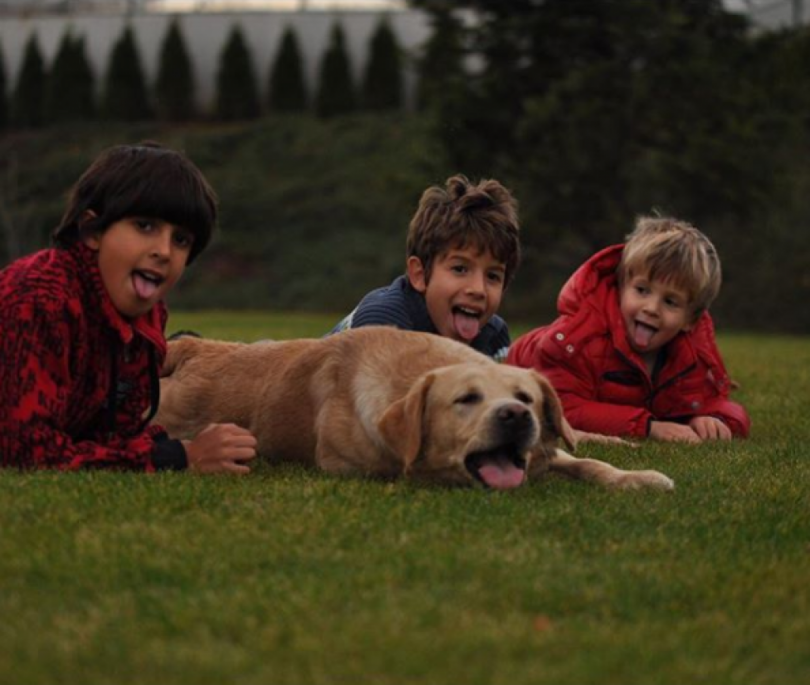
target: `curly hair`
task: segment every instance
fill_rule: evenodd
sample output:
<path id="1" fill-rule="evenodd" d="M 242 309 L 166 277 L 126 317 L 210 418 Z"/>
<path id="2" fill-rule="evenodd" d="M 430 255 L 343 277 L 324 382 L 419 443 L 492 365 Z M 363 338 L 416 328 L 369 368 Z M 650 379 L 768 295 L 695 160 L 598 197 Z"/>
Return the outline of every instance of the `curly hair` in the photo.
<path id="1" fill-rule="evenodd" d="M 459 174 L 448 178 L 444 188 L 434 185 L 423 192 L 417 210 L 410 223 L 406 246 L 406 256 L 419 258 L 429 279 L 434 260 L 452 248 L 464 249 L 471 246 L 481 251 L 488 251 L 499 261 L 505 264 L 505 285 L 510 283 L 520 263 L 520 247 L 517 202 L 508 190 L 497 180 L 482 180 L 476 184 L 471 183 L 466 176 Z"/>

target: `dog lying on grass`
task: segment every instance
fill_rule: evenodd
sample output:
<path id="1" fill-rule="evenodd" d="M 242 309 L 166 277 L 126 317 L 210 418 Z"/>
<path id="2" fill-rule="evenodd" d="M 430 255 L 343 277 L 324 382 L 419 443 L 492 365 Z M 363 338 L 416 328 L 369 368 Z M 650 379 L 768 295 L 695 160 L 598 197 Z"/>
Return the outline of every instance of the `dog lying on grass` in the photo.
<path id="1" fill-rule="evenodd" d="M 673 489 L 673 481 L 657 471 L 624 471 L 597 460 L 576 458 L 557 447 L 561 440 L 573 451 L 577 437 L 563 417 L 560 401 L 548 381 L 536 372 L 499 364 L 466 346 L 439 336 L 370 326 L 323 338 L 247 344 L 187 337 L 171 340 L 161 382 L 161 404 L 155 420 L 175 438 L 190 438 L 211 423 L 234 423 L 249 429 L 257 437 L 259 454 L 272 460 L 302 462 L 335 474 L 404 477 L 450 485 L 482 484 L 493 489 L 510 489 L 549 471 L 619 489 Z"/>

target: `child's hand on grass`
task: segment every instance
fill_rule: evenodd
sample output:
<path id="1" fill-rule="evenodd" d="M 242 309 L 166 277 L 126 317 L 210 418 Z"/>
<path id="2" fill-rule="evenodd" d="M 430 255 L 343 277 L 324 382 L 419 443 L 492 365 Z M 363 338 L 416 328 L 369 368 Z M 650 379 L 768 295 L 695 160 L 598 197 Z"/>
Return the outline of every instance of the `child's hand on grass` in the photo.
<path id="1" fill-rule="evenodd" d="M 722 420 L 709 416 L 697 416 L 690 420 L 689 425 L 699 437 L 702 440 L 729 440 L 733 437 L 730 429 Z"/>
<path id="2" fill-rule="evenodd" d="M 649 437 L 656 440 L 667 441 L 679 441 L 693 443 L 701 442 L 701 438 L 695 430 L 689 426 L 672 422 L 660 421 L 651 421 L 650 426 Z"/>
<path id="3" fill-rule="evenodd" d="M 186 451 L 189 471 L 200 473 L 215 473 L 226 472 L 240 474 L 248 473 L 251 469 L 242 462 L 255 458 L 257 441 L 250 431 L 234 424 L 210 424 L 192 440 L 182 441 Z"/>

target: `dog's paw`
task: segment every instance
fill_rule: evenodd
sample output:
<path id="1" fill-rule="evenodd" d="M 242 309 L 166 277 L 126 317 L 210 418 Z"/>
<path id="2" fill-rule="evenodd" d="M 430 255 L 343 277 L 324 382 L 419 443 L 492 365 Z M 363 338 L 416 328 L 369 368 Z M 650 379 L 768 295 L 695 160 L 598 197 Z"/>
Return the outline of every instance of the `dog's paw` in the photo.
<path id="1" fill-rule="evenodd" d="M 673 480 L 662 473 L 652 470 L 644 470 L 640 471 L 626 471 L 614 481 L 613 485 L 616 489 L 627 490 L 654 489 L 664 491 L 671 491 L 675 489 L 675 484 Z"/>

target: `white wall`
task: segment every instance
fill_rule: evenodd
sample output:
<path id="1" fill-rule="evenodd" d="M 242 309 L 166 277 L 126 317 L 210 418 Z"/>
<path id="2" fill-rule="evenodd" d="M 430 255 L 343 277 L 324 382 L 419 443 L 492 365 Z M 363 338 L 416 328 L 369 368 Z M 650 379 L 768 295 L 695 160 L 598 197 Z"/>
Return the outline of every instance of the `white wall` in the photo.
<path id="1" fill-rule="evenodd" d="M 365 65 L 371 35 L 383 16 L 387 17 L 400 45 L 408 55 L 413 55 L 430 34 L 426 14 L 414 11 L 401 11 L 385 13 L 356 11 L 338 12 L 307 11 L 303 12 L 195 13 L 177 15 L 194 70 L 199 103 L 206 109 L 213 103 L 215 78 L 221 51 L 233 24 L 240 24 L 252 55 L 262 97 L 266 92 L 270 69 L 285 27 L 291 25 L 297 34 L 305 66 L 308 87 L 313 93 L 320 60 L 326 48 L 332 27 L 337 20 L 343 27 L 355 77 L 357 83 Z M 0 44 L 6 68 L 6 79 L 10 90 L 16 83 L 25 45 L 31 33 L 35 31 L 46 66 L 51 64 L 66 28 L 70 27 L 77 34 L 85 37 L 87 55 L 95 73 L 97 87 L 102 82 L 112 48 L 128 21 L 132 26 L 149 84 L 153 83 L 157 69 L 158 53 L 172 16 L 153 13 L 128 17 L 107 15 L 16 17 L 0 17 Z M 406 91 L 412 91 L 413 74 L 406 70 Z"/>

